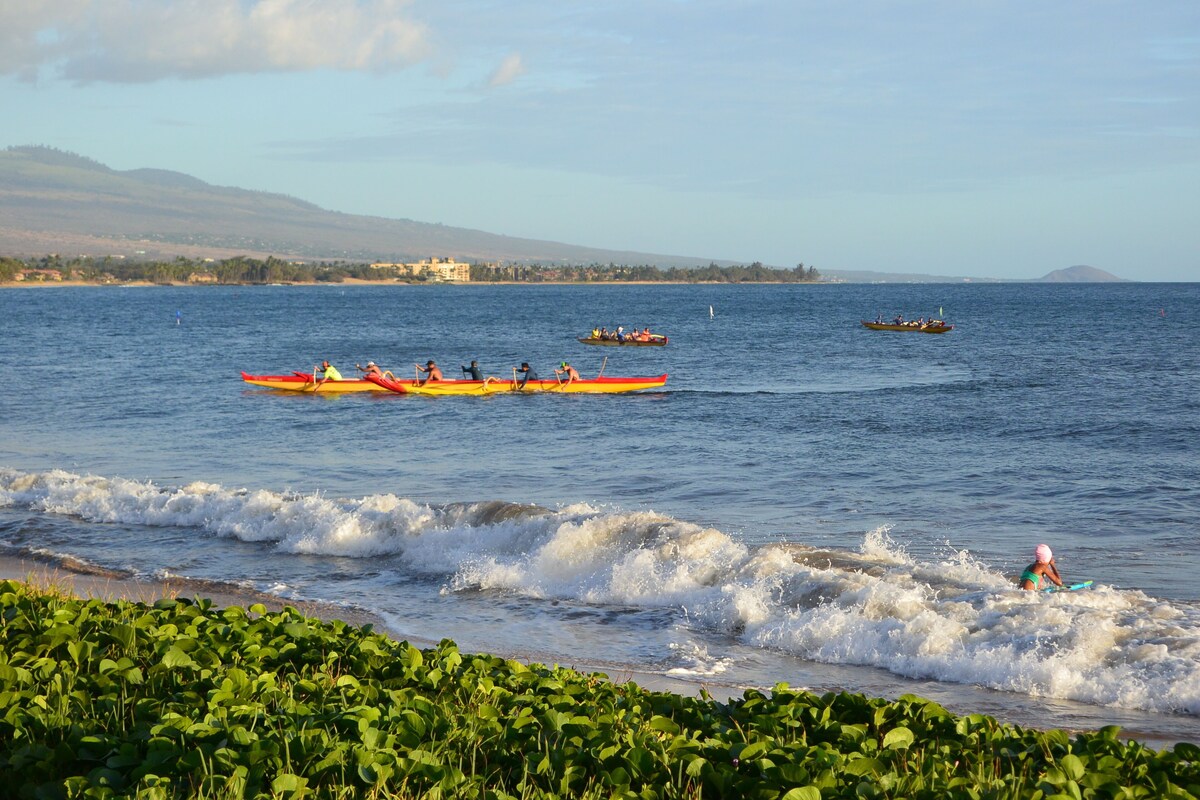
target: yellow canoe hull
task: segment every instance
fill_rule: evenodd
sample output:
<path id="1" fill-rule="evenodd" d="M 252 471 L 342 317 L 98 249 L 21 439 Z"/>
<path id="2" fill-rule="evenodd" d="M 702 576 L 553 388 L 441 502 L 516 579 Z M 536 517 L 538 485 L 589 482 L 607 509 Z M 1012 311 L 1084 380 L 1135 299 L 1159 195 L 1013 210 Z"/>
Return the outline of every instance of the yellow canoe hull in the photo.
<path id="1" fill-rule="evenodd" d="M 413 380 L 396 381 L 385 378 L 369 378 L 387 391 L 405 394 L 440 396 L 445 395 L 469 395 L 480 396 L 509 393 L 589 393 L 624 393 L 659 388 L 665 385 L 668 376 L 664 374 L 656 377 L 606 377 L 573 381 L 541 380 L 529 382 L 521 389 L 514 380 L 489 377 L 483 381 L 453 380 L 438 381 L 421 384 Z"/>
<path id="2" fill-rule="evenodd" d="M 314 381 L 311 375 L 296 373 L 289 375 L 252 375 L 242 372 L 242 378 L 246 383 L 264 388 L 284 391 L 308 393 L 333 394 L 360 392 L 384 392 L 389 391 L 383 387 L 362 379 L 348 379 L 340 381 Z"/>

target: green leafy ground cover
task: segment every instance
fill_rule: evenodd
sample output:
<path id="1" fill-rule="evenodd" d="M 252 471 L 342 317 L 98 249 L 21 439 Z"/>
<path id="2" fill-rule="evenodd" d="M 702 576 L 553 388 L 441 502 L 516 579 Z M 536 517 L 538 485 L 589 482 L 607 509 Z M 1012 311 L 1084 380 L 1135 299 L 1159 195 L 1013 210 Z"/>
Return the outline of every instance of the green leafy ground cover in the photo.
<path id="1" fill-rule="evenodd" d="M 280 798 L 785 798 L 1192 798 L 1200 795 L 1200 747 L 1185 742 L 1163 752 L 1118 739 L 1115 727 L 1081 735 L 1027 730 L 983 716 L 955 717 L 931 702 L 910 695 L 893 702 L 844 693 L 819 696 L 778 685 L 769 695 L 753 691 L 729 703 L 652 691 L 569 670 L 462 653 L 448 640 L 426 651 L 344 623 L 313 620 L 292 609 L 270 614 L 262 606 L 218 608 L 207 601 L 164 600 L 152 605 L 60 597 L 10 581 L 0 583 L 0 795 L 9 797 Z"/>

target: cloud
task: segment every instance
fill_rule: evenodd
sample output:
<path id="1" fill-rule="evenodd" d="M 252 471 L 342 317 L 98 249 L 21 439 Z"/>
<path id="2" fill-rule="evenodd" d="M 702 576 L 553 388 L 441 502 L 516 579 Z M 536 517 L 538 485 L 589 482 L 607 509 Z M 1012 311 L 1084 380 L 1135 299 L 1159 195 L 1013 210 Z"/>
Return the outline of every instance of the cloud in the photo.
<path id="1" fill-rule="evenodd" d="M 28 0 L 24 3 L 0 4 L 0 74 L 36 75 L 41 69 L 53 69 L 64 77 L 77 82 L 147 82 L 171 77 L 199 78 L 238 73 L 306 71 L 316 69 L 387 71 L 410 65 L 429 55 L 427 28 L 404 13 L 407 0 L 140 0 Z"/>
<path id="2" fill-rule="evenodd" d="M 521 55 L 517 53 L 512 53 L 505 58 L 489 78 L 488 84 L 491 88 L 507 85 L 516 80 L 520 75 L 524 74 L 525 70 Z"/>

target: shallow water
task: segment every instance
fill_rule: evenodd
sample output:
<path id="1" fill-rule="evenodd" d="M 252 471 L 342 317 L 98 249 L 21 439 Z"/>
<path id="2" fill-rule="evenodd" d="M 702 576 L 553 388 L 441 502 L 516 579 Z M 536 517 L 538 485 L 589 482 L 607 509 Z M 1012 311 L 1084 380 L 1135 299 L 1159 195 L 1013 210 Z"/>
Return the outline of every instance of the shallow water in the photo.
<path id="1" fill-rule="evenodd" d="M 225 580 L 299 599 L 322 599 L 372 611 L 409 636 L 549 661 L 665 674 L 710 685 L 845 687 L 888 696 L 915 691 L 961 711 L 982 711 L 1025 724 L 1091 727 L 1114 723 L 1155 740 L 1200 739 L 1200 458 L 1200 333 L 1188 322 L 1200 313 L 1200 285 L 957 285 L 68 288 L 0 291 L 0 352 L 29 385 L 0 395 L 0 544 L 12 553 L 66 555 L 139 573 Z M 588 375 L 671 375 L 664 391 L 625 396 L 409 397 L 390 395 L 295 396 L 247 388 L 237 372 L 284 373 L 329 359 L 348 374 L 370 358 L 402 375 L 432 356 L 450 377 L 474 357 L 492 375 L 529 360 L 545 376 L 564 358 Z M 1017 592 L 1013 582 L 1041 540 L 1052 545 L 1067 580 L 1095 579 L 1094 589 L 1056 596 Z M 672 338 L 666 348 L 594 348 L 574 340 L 595 325 L 650 326 Z M 939 306 L 957 329 L 942 336 L 866 331 L 860 317 L 937 314 Z"/>

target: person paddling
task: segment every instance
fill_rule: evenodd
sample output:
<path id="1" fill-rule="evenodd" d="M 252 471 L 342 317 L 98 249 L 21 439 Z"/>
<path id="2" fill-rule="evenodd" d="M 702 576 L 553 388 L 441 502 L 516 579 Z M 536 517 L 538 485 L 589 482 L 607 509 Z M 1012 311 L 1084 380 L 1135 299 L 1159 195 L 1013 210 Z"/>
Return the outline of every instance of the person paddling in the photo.
<path id="1" fill-rule="evenodd" d="M 462 371 L 464 375 L 470 375 L 470 380 L 477 381 L 482 381 L 484 378 L 481 370 L 476 359 L 470 362 L 470 367 L 460 365 Z"/>
<path id="2" fill-rule="evenodd" d="M 419 380 L 419 386 L 431 382 L 443 381 L 443 376 L 440 369 L 432 359 L 427 361 L 425 367 L 418 364 L 413 365 L 420 371 L 426 373 L 425 377 Z"/>
<path id="3" fill-rule="evenodd" d="M 369 376 L 379 377 L 382 378 L 383 374 L 380 368 L 373 361 L 369 361 L 365 368 L 357 364 L 355 365 L 358 370 L 364 373 L 364 377 Z"/>
<path id="4" fill-rule="evenodd" d="M 320 388 L 326 381 L 339 381 L 343 380 L 342 376 L 338 370 L 330 364 L 329 360 L 323 360 L 319 369 L 322 373 L 322 377 L 316 383 L 314 391 Z M 314 366 L 314 377 L 317 370 Z"/>
<path id="5" fill-rule="evenodd" d="M 564 378 L 569 383 L 573 381 L 580 380 L 580 376 L 576 369 L 567 362 L 563 361 L 560 369 L 553 370 L 561 383 Z"/>
<path id="6" fill-rule="evenodd" d="M 522 362 L 520 368 L 514 370 L 514 376 L 515 388 L 519 391 L 525 389 L 530 380 L 537 382 L 539 380 L 536 372 L 527 362 Z M 519 379 L 515 376 L 517 372 L 522 373 Z"/>
<path id="7" fill-rule="evenodd" d="M 1041 579 L 1044 576 L 1059 587 L 1063 587 L 1063 582 L 1058 572 L 1051 548 L 1045 544 L 1038 544 L 1035 549 L 1035 562 L 1029 565 L 1022 574 L 1020 580 L 1021 588 L 1027 590 L 1039 590 Z"/>

